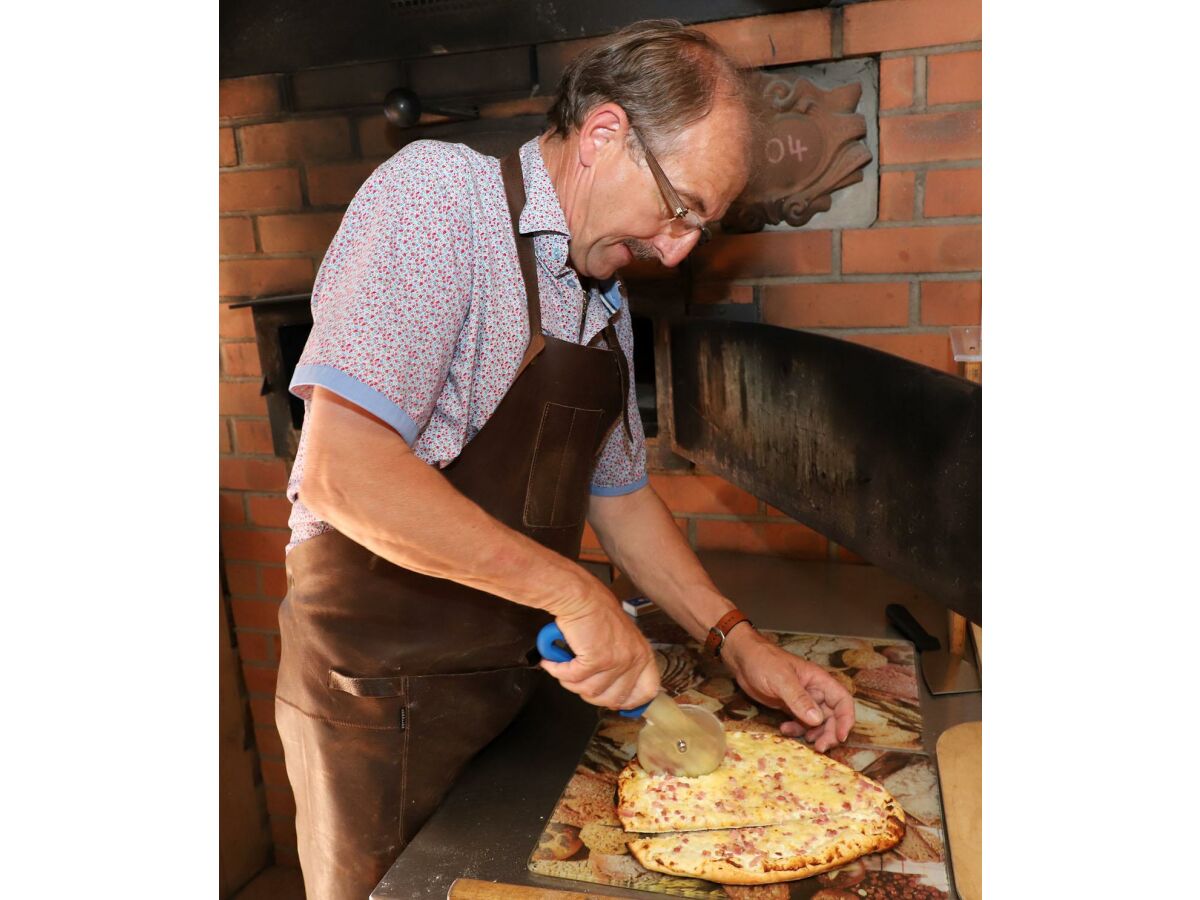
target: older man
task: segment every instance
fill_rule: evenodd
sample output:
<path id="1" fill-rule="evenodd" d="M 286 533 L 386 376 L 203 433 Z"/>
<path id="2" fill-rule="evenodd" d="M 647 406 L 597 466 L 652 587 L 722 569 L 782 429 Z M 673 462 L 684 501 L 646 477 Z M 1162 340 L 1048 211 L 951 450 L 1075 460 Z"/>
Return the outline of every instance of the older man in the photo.
<path id="1" fill-rule="evenodd" d="M 660 684 L 650 648 L 608 589 L 576 563 L 586 517 L 614 562 L 691 634 L 724 660 L 751 697 L 796 716 L 783 729 L 824 749 L 845 738 L 853 722 L 852 700 L 824 671 L 774 647 L 715 589 L 646 479 L 644 441 L 632 383 L 632 331 L 616 271 L 637 257 L 675 266 L 702 240 L 746 183 L 750 132 L 744 83 L 733 63 L 702 34 L 670 21 L 634 25 L 576 59 L 564 75 L 546 133 L 501 162 L 459 145 L 422 141 L 409 145 L 377 169 L 354 198 L 320 268 L 313 291 L 314 328 L 291 387 L 306 403 L 305 423 L 289 489 L 293 510 L 276 713 L 296 802 L 300 857 L 310 898 L 363 898 L 440 801 L 465 762 L 509 723 L 528 696 L 536 666 L 533 642 L 540 625 L 555 620 L 577 656 L 571 663 L 540 663 L 562 685 L 598 707 L 629 708 L 650 700 Z"/>

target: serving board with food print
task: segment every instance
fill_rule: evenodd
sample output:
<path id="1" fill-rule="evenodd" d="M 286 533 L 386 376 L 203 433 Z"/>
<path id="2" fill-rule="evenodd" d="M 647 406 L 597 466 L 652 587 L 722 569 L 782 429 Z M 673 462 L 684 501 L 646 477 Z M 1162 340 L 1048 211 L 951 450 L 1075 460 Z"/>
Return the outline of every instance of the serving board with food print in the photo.
<path id="1" fill-rule="evenodd" d="M 856 724 L 846 742 L 830 750 L 828 755 L 881 783 L 904 809 L 908 823 L 904 839 L 889 851 L 864 856 L 837 869 L 801 880 L 761 886 L 734 886 L 648 871 L 628 852 L 627 841 L 633 836 L 623 831 L 616 809 L 617 775 L 636 754 L 636 738 L 642 722 L 604 711 L 575 771 L 554 808 L 527 865 L 531 872 L 544 876 L 685 897 L 739 900 L 840 900 L 902 897 L 926 900 L 949 897 L 949 878 L 936 770 L 931 757 L 920 751 L 921 725 L 913 645 L 905 641 L 784 632 L 762 632 L 781 647 L 830 671 L 855 697 Z M 698 705 L 718 715 L 727 731 L 777 732 L 785 717 L 780 712 L 759 706 L 742 693 L 723 664 L 711 658 L 673 622 L 639 622 L 653 646 L 665 690 L 679 702 Z"/>

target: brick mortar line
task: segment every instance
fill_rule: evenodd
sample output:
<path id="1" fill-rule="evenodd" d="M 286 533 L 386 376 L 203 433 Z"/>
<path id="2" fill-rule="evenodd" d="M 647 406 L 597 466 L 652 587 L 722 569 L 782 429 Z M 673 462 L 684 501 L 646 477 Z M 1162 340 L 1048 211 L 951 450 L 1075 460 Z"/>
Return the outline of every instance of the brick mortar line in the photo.
<path id="1" fill-rule="evenodd" d="M 965 101 L 967 102 L 927 105 L 919 107 L 914 106 L 906 109 L 896 109 L 882 110 L 878 113 L 880 118 L 896 118 L 917 115 L 926 115 L 947 112 L 982 110 L 982 101 Z"/>
<path id="2" fill-rule="evenodd" d="M 322 110 L 310 110 L 298 111 L 285 109 L 272 113 L 263 113 L 240 117 L 219 117 L 219 127 L 241 128 L 275 124 L 289 124 L 303 120 L 345 118 L 348 123 L 351 116 L 357 114 L 361 115 L 365 111 L 379 108 L 374 104 L 362 104 L 345 107 L 339 107 Z"/>
<path id="3" fill-rule="evenodd" d="M 926 170 L 914 170 L 914 220 L 919 221 L 925 220 L 924 208 L 925 188 L 925 182 Z"/>
<path id="4" fill-rule="evenodd" d="M 951 216 L 914 220 L 907 222 L 888 221 L 875 223 L 869 230 L 878 231 L 900 228 L 908 228 L 912 229 L 971 224 L 983 224 L 981 215 L 974 216 Z"/>
<path id="5" fill-rule="evenodd" d="M 300 172 L 301 167 L 311 166 L 352 165 L 358 163 L 374 163 L 376 167 L 387 161 L 390 157 L 382 157 L 370 156 L 370 157 L 331 159 L 294 160 L 279 164 L 269 164 L 241 165 L 233 167 L 219 167 L 221 174 L 229 174 L 252 173 L 268 171 L 289 170 Z M 220 215 L 228 215 L 227 212 Z"/>
<path id="6" fill-rule="evenodd" d="M 914 105 L 920 111 L 924 111 L 926 106 L 927 78 L 927 70 L 926 57 L 923 55 L 916 59 L 915 63 L 914 84 Z"/>
<path id="7" fill-rule="evenodd" d="M 960 224 L 983 224 L 983 216 L 943 216 L 936 218 L 924 218 L 910 222 L 878 222 L 871 226 L 872 232 L 886 232 L 895 228 L 910 228 L 914 230 L 922 228 L 932 228 L 956 226 Z"/>
<path id="8" fill-rule="evenodd" d="M 286 484 L 278 490 L 274 490 L 259 488 L 249 488 L 233 487 L 225 485 L 219 485 L 219 491 L 224 492 L 234 492 L 240 494 L 264 494 L 269 496 L 286 498 Z M 271 462 L 281 458 L 259 454 L 235 453 L 233 454 L 221 454 L 219 458 L 223 461 L 233 459 L 264 463 Z M 274 527 L 285 527 L 283 526 L 270 526 Z M 288 475 L 290 476 L 290 469 Z"/>
<path id="9" fill-rule="evenodd" d="M 795 275 L 797 276 L 762 276 L 758 279 L 740 279 L 735 286 L 744 286 L 755 287 L 793 283 L 804 283 L 813 282 L 818 283 L 829 280 L 823 276 Z M 847 283 L 853 283 L 857 282 L 868 283 L 877 282 L 881 280 L 894 280 L 894 276 L 865 273 L 845 274 L 842 279 Z M 956 280 L 961 273 L 928 273 L 933 276 L 944 276 L 949 279 Z M 911 277 L 915 273 L 900 273 L 906 277 Z M 929 277 L 923 274 L 919 277 Z"/>
<path id="10" fill-rule="evenodd" d="M 242 592 L 230 590 L 228 595 L 231 599 L 248 600 L 259 602 L 273 602 L 279 604 L 281 600 L 268 599 L 257 584 L 258 578 L 257 573 L 255 574 L 256 586 L 253 593 Z M 252 565 L 257 566 L 266 564 L 257 561 L 249 560 L 226 560 L 226 564 L 232 563 L 242 565 Z M 243 627 L 234 623 L 237 628 Z"/>
<path id="11" fill-rule="evenodd" d="M 926 109 L 928 113 L 933 113 L 963 111 L 974 109 L 982 110 L 982 100 L 976 101 L 963 101 L 955 103 L 927 104 Z"/>
<path id="12" fill-rule="evenodd" d="M 324 204 L 320 205 L 311 205 L 293 213 L 293 215 L 303 216 L 320 214 L 339 213 L 344 213 L 348 207 L 348 204 L 337 205 L 329 204 Z M 240 213 L 224 213 L 221 217 L 227 217 L 244 215 Z M 263 214 L 254 213 L 254 217 L 262 217 Z"/>
<path id="13" fill-rule="evenodd" d="M 842 275 L 842 230 L 838 229 L 833 232 L 831 239 L 831 263 L 832 273 L 841 281 Z"/>
<path id="14" fill-rule="evenodd" d="M 835 60 L 841 60 L 844 56 L 844 18 L 843 9 L 837 8 L 832 11 L 831 22 L 831 57 Z"/>
<path id="15" fill-rule="evenodd" d="M 289 74 L 279 73 L 276 77 L 276 91 L 280 114 L 287 115 L 294 113 L 295 105 L 295 96 L 293 79 Z"/>
<path id="16" fill-rule="evenodd" d="M 284 259 L 311 259 L 311 251 L 274 251 L 269 253 L 251 254 L 228 254 L 219 256 L 219 261 L 269 260 Z"/>
<path id="17" fill-rule="evenodd" d="M 961 272 L 940 272 L 918 273 L 905 272 L 889 273 L 860 273 L 843 276 L 842 283 L 869 283 L 892 282 L 899 280 L 906 281 L 913 278 L 928 280 L 959 281 L 980 280 L 982 270 L 968 270 Z M 814 284 L 833 283 L 828 276 L 818 275 L 804 276 L 765 276 L 755 284 L 762 287 L 795 284 Z"/>
<path id="18" fill-rule="evenodd" d="M 945 335 L 949 326 L 911 325 L 897 327 L 860 326 L 839 328 L 827 327 L 809 327 L 797 329 L 832 336 L 840 334 L 934 334 Z"/>
<path id="19" fill-rule="evenodd" d="M 273 160 L 266 162 L 252 163 L 245 165 L 239 165 L 236 169 L 250 172 L 267 170 L 275 168 L 283 168 L 308 164 L 325 165 L 347 163 L 362 160 L 350 155 L 324 157 L 320 156 L 315 156 L 291 159 Z M 223 167 L 223 171 L 232 171 L 232 167 Z"/>
<path id="20" fill-rule="evenodd" d="M 267 208 L 256 208 L 240 210 L 233 210 L 222 213 L 223 217 L 228 217 L 239 216 L 243 217 L 252 216 L 268 216 L 284 214 L 299 214 L 307 211 L 301 207 L 269 207 Z"/>
<path id="21" fill-rule="evenodd" d="M 746 514 L 742 515 L 725 513 L 687 513 L 671 511 L 674 517 L 697 521 L 728 521 L 754 523 L 761 523 L 774 522 L 784 524 L 804 524 L 785 516 L 769 516 L 764 513 Z M 810 526 L 803 526 L 814 530 Z"/>
<path id="22" fill-rule="evenodd" d="M 247 164 L 240 164 L 235 167 L 221 167 L 222 173 L 247 172 L 245 173 L 290 169 L 295 170 L 299 161 L 287 161 L 282 162 Z"/>
<path id="23" fill-rule="evenodd" d="M 302 161 L 298 167 L 298 172 L 302 210 L 311 208 L 308 180 L 308 162 Z"/>
<path id="24" fill-rule="evenodd" d="M 921 327 L 920 316 L 920 281 L 914 278 L 909 284 L 909 319 L 908 328 Z"/>
<path id="25" fill-rule="evenodd" d="M 946 169 L 957 169 L 982 168 L 982 159 L 931 161 L 916 163 L 902 163 L 880 164 L 879 169 L 882 173 L 897 171 L 904 171 L 921 169 L 928 171 Z"/>
<path id="26" fill-rule="evenodd" d="M 884 51 L 880 53 L 881 59 L 890 59 L 914 56 L 944 55 L 949 53 L 960 52 L 968 50 L 982 50 L 982 41 L 972 41 L 952 44 Z"/>

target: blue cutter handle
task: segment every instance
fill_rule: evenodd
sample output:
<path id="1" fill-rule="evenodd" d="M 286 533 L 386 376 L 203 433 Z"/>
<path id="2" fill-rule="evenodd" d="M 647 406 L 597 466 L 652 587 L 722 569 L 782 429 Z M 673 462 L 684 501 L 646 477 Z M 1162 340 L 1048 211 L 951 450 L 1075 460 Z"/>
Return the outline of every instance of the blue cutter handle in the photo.
<path id="1" fill-rule="evenodd" d="M 551 622 L 542 627 L 537 636 L 536 643 L 538 651 L 543 658 L 556 662 L 567 662 L 574 658 L 574 654 L 570 649 L 557 623 Z M 631 718 L 639 718 L 650 704 L 646 703 L 636 708 L 620 711 L 621 716 Z"/>

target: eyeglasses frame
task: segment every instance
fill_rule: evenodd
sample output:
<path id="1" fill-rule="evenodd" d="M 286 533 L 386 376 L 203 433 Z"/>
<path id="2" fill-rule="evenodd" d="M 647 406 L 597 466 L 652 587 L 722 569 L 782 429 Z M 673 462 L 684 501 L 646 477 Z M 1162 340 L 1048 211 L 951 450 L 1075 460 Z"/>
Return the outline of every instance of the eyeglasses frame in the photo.
<path id="1" fill-rule="evenodd" d="M 651 172 L 672 216 L 672 221 L 682 221 L 692 230 L 699 232 L 698 246 L 705 244 L 713 238 L 710 229 L 698 216 L 685 205 L 667 177 L 637 127 L 630 124 L 630 130 L 637 137 Z"/>

